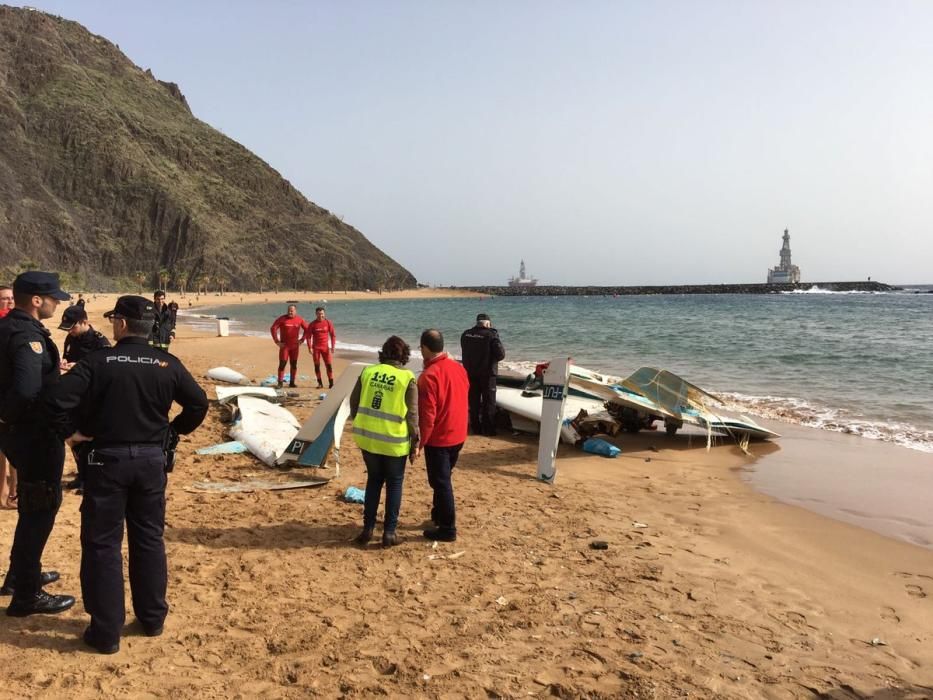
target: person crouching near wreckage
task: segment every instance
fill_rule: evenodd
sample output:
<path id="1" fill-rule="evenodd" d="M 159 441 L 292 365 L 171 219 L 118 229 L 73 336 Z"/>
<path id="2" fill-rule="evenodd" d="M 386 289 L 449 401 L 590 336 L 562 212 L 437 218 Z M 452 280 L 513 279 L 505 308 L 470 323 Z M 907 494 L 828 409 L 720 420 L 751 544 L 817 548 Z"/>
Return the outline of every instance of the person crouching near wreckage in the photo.
<path id="1" fill-rule="evenodd" d="M 400 337 L 392 336 L 386 340 L 379 353 L 379 363 L 364 369 L 350 396 L 350 410 L 353 421 L 353 436 L 362 453 L 367 470 L 367 482 L 365 492 L 363 531 L 353 540 L 358 545 L 365 546 L 372 539 L 383 484 L 387 485 L 382 544 L 387 547 L 397 544 L 396 532 L 401 502 L 406 459 L 411 458 L 419 442 L 417 406 L 417 386 L 413 372 L 403 369 L 410 359 L 410 347 Z"/>

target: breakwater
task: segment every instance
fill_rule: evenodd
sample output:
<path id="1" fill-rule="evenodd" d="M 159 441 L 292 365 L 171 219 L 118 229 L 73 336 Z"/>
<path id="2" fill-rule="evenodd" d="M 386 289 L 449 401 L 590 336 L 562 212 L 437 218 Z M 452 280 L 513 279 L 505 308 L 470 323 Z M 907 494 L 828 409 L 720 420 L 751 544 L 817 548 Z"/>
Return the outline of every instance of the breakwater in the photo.
<path id="1" fill-rule="evenodd" d="M 852 282 L 811 282 L 795 284 L 727 284 L 636 286 L 567 286 L 541 285 L 530 287 L 488 286 L 454 287 L 462 290 L 497 296 L 611 296 L 636 295 L 736 294 L 771 294 L 784 292 L 805 291 L 817 287 L 822 290 L 837 292 L 880 292 L 897 291 L 899 287 L 873 281 L 854 281 Z"/>

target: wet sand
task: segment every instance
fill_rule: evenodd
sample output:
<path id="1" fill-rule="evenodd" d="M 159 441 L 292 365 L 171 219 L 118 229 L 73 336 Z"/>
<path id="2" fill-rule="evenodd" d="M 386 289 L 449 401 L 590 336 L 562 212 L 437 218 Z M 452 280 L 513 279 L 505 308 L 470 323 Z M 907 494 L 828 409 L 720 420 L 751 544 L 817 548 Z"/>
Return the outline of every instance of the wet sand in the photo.
<path id="1" fill-rule="evenodd" d="M 400 525 L 403 541 L 399 547 L 356 549 L 348 543 L 361 526 L 361 507 L 339 500 L 348 485 L 364 486 L 365 472 L 359 452 L 345 435 L 340 477 L 318 489 L 230 494 L 192 491 L 196 481 L 236 481 L 275 474 L 247 455 L 208 457 L 194 455 L 195 448 L 226 440 L 220 411 L 213 407 L 204 426 L 184 442 L 168 491 L 169 618 L 162 638 L 140 636 L 130 609 L 121 652 L 108 657 L 86 653 L 78 639 L 87 619 L 80 604 L 63 616 L 8 619 L 0 629 L 0 697 L 367 697 L 497 697 L 784 698 L 931 697 L 933 691 L 933 551 L 789 505 L 754 490 L 741 477 L 750 466 L 765 475 L 785 457 L 797 468 L 819 470 L 836 453 L 825 435 L 752 446 L 752 458 L 729 444 L 706 451 L 702 436 L 647 433 L 620 438 L 623 454 L 611 461 L 562 446 L 555 486 L 535 481 L 536 439 L 524 435 L 469 439 L 455 474 L 460 539 L 434 548 L 420 536 L 431 505 L 422 462 L 408 468 Z M 225 364 L 258 378 L 274 370 L 276 350 L 266 338 L 211 338 L 182 327 L 173 349 L 200 378 L 210 366 Z M 68 493 L 43 561 L 64 575 L 53 591 L 79 593 L 79 498 Z M 874 467 L 879 452 L 853 448 L 848 473 L 861 475 Z M 0 511 L 0 537 L 9 544 L 16 514 Z M 301 420 L 312 412 L 314 399 L 289 406 Z M 884 460 L 899 464 L 903 450 L 889 447 Z M 306 353 L 298 374 L 312 375 Z M 609 543 L 605 551 L 590 548 L 594 539 Z"/>
<path id="2" fill-rule="evenodd" d="M 933 549 L 933 455 L 859 437 L 779 423 L 768 424 L 783 435 L 779 449 L 763 458 L 742 475 L 754 487 L 785 502 L 798 505 L 824 515 L 867 528 L 891 537 Z"/>

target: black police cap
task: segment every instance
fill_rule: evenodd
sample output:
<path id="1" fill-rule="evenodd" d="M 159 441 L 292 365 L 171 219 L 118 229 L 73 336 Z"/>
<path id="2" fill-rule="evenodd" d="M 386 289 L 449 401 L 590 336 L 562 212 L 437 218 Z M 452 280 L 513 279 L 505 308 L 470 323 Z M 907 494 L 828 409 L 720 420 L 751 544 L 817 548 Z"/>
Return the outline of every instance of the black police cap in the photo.
<path id="1" fill-rule="evenodd" d="M 61 289 L 58 274 L 38 271 L 27 271 L 17 276 L 13 284 L 14 294 L 25 294 L 43 296 L 48 296 L 61 301 L 68 301 L 71 296 Z"/>
<path id="2" fill-rule="evenodd" d="M 126 295 L 118 298 L 115 305 L 114 309 L 105 313 L 104 317 L 109 318 L 115 316 L 121 318 L 136 320 L 152 320 L 154 317 L 154 305 L 152 301 L 140 296 L 134 295 Z"/>
<path id="3" fill-rule="evenodd" d="M 77 305 L 66 308 L 63 313 L 60 325 L 57 327 L 61 330 L 69 331 L 73 326 L 80 322 L 87 321 L 88 317 L 86 312 L 82 306 Z"/>
<path id="4" fill-rule="evenodd" d="M 490 321 L 491 319 L 489 315 L 485 313 L 478 313 L 476 319 L 477 322 L 486 321 Z"/>

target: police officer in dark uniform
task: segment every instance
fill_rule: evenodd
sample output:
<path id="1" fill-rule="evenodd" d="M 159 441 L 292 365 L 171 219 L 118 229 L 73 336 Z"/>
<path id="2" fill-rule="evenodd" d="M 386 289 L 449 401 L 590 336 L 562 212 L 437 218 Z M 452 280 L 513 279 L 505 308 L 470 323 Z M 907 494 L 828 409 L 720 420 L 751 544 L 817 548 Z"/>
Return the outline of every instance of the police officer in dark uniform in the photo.
<path id="1" fill-rule="evenodd" d="M 476 319 L 476 325 L 461 335 L 461 348 L 463 365 L 467 372 L 470 384 L 469 393 L 469 421 L 471 430 L 474 434 L 495 436 L 496 432 L 495 427 L 496 401 L 496 385 L 498 369 L 498 362 L 505 358 L 505 351 L 496 329 L 491 327 L 491 319 L 486 313 L 479 313 Z"/>
<path id="2" fill-rule="evenodd" d="M 70 296 L 61 290 L 58 275 L 45 272 L 31 271 L 18 275 L 13 286 L 15 307 L 0 323 L 0 448 L 18 472 L 18 518 L 11 551 L 10 566 L 1 593 L 13 596 L 6 611 L 9 616 L 25 616 L 38 613 L 59 613 L 72 607 L 75 601 L 72 596 L 47 594 L 41 587 L 58 580 L 58 572 L 41 572 L 41 558 L 62 500 L 61 482 L 64 459 L 64 444 L 54 434 L 42 414 L 40 395 L 59 379 L 59 351 L 41 321 L 52 317 L 60 301 L 68 300 Z"/>
<path id="3" fill-rule="evenodd" d="M 150 337 L 150 344 L 167 351 L 175 336 L 176 313 L 165 302 L 165 292 L 161 290 L 156 290 L 153 295 L 154 301 L 154 317 Z"/>
<path id="4" fill-rule="evenodd" d="M 122 296 L 105 316 L 111 319 L 116 346 L 94 352 L 72 368 L 46 396 L 45 405 L 53 430 L 70 445 L 78 446 L 84 465 L 84 492 L 81 513 L 81 580 L 83 601 L 92 620 L 83 637 L 86 644 L 101 653 L 118 652 L 125 611 L 121 548 L 125 520 L 128 540 L 130 585 L 134 612 L 148 637 L 161 634 L 168 607 L 166 600 L 167 567 L 164 543 L 165 489 L 177 435 L 190 433 L 200 425 L 209 409 L 205 393 L 175 356 L 149 345 L 147 338 L 153 323 L 154 303 L 140 296 Z M 174 401 L 183 407 L 181 412 L 169 423 L 168 414 Z"/>
<path id="5" fill-rule="evenodd" d="M 110 347 L 110 341 L 88 323 L 88 317 L 84 307 L 84 299 L 79 299 L 77 305 L 69 307 L 63 312 L 61 321 L 58 328 L 69 333 L 64 340 L 62 370 L 66 371 L 90 353 L 96 350 Z M 63 486 L 67 489 L 74 489 L 80 493 L 83 488 L 82 463 L 76 454 L 77 477 Z"/>
<path id="6" fill-rule="evenodd" d="M 105 336 L 88 323 L 88 316 L 82 305 L 75 305 L 64 310 L 58 329 L 68 332 L 65 339 L 62 353 L 65 364 L 63 370 L 69 365 L 76 363 L 82 359 L 89 353 L 98 349 L 110 347 L 110 342 Z"/>

